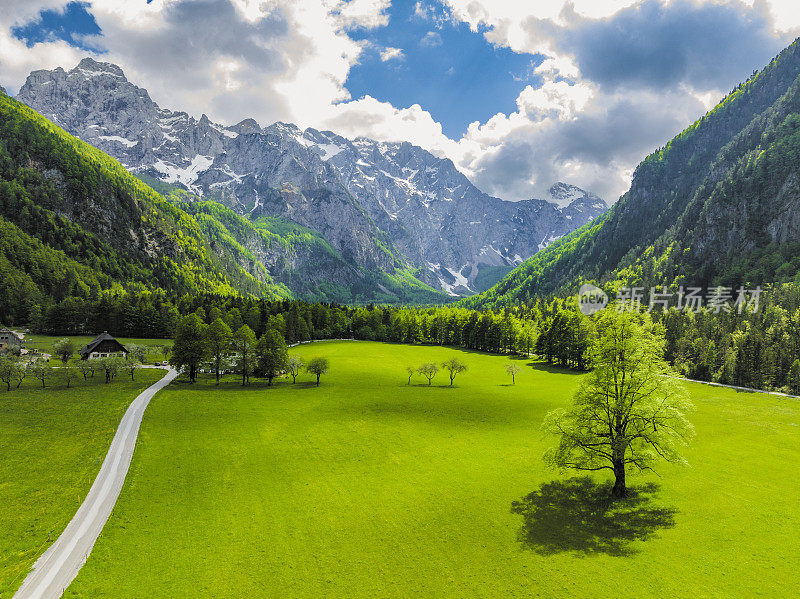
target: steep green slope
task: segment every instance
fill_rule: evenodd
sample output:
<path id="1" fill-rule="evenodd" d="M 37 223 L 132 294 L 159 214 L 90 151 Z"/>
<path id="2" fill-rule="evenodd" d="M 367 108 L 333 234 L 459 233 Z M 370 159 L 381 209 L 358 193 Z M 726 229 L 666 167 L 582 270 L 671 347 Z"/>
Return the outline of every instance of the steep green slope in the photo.
<path id="1" fill-rule="evenodd" d="M 463 302 L 470 306 L 494 306 L 520 302 L 536 295 L 575 290 L 583 279 L 611 285 L 632 284 L 643 285 L 688 283 L 694 285 L 763 283 L 794 278 L 800 270 L 800 260 L 790 260 L 800 238 L 800 223 L 791 215 L 800 209 L 800 192 L 798 188 L 800 103 L 800 45 L 796 41 L 761 71 L 731 92 L 718 106 L 643 161 L 635 171 L 630 190 L 602 217 L 542 250 L 486 292 Z"/>
<path id="2" fill-rule="evenodd" d="M 234 249 L 223 240 L 213 248 L 199 223 L 127 172 L 117 161 L 65 132 L 34 111 L 4 94 L 0 94 L 0 212 L 4 229 L 18 241 L 4 240 L 1 258 L 6 270 L 20 280 L 21 272 L 31 295 L 38 296 L 37 303 L 70 295 L 84 297 L 115 282 L 139 288 L 165 288 L 177 293 L 240 293 L 284 297 L 290 295 L 286 290 L 273 284 L 267 272 L 250 273 L 228 257 Z M 36 248 L 30 252 L 19 248 Z"/>

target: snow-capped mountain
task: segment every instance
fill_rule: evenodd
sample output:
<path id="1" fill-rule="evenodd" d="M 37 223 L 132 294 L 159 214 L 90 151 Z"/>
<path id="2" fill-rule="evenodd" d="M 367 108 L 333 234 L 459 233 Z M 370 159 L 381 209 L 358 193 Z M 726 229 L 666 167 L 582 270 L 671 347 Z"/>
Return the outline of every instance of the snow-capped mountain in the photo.
<path id="1" fill-rule="evenodd" d="M 414 268 L 420 280 L 455 295 L 474 292 L 479 271 L 486 266 L 512 268 L 546 245 L 596 217 L 608 207 L 600 198 L 571 185 L 556 183 L 545 200 L 509 202 L 483 194 L 450 162 L 409 143 L 387 143 L 361 138 L 350 140 L 328 131 L 302 130 L 291 124 L 275 123 L 263 128 L 251 118 L 229 127 L 212 122 L 204 115 L 198 120 L 184 112 L 161 109 L 144 90 L 129 82 L 118 66 L 85 58 L 74 70 L 33 71 L 17 97 L 70 132 L 120 160 L 129 170 L 184 187 L 195 194 L 224 203 L 243 215 L 284 217 L 319 232 L 341 255 L 363 268 L 377 268 L 389 273 L 405 265 Z"/>

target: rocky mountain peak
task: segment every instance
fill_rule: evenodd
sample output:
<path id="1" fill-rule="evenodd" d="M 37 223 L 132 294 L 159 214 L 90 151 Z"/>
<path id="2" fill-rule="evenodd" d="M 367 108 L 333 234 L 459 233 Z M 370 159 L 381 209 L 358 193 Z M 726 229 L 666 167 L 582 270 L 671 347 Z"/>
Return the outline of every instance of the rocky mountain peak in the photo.
<path id="1" fill-rule="evenodd" d="M 112 63 L 96 61 L 88 56 L 80 61 L 76 68 L 69 72 L 81 72 L 84 76 L 91 77 L 95 77 L 104 75 L 108 75 L 117 77 L 127 81 L 123 71 L 118 65 Z"/>
<path id="2" fill-rule="evenodd" d="M 593 206 L 602 207 L 604 211 L 607 207 L 604 201 L 597 196 L 574 185 L 562 182 L 557 182 L 551 186 L 548 192 L 548 196 L 546 199 L 562 208 L 566 208 L 575 202 L 580 202 L 588 206 Z"/>
<path id="3" fill-rule="evenodd" d="M 248 118 L 241 121 L 229 129 L 239 134 L 260 133 L 261 129 L 260 125 L 253 118 Z"/>
<path id="4" fill-rule="evenodd" d="M 230 127 L 212 122 L 205 113 L 198 120 L 186 113 L 161 109 L 145 90 L 128 81 L 118 66 L 87 59 L 67 73 L 60 69 L 31 73 L 17 98 L 79 137 L 120 160 L 129 170 L 187 188 L 196 194 L 222 202 L 244 215 L 282 216 L 321 233 L 341 255 L 351 257 L 359 267 L 377 267 L 391 273 L 403 263 L 416 271 L 421 280 L 455 295 L 475 291 L 479 273 L 486 267 L 511 268 L 553 241 L 601 214 L 607 208 L 599 198 L 565 182 L 554 185 L 545 201 L 507 202 L 479 191 L 452 163 L 408 142 L 381 142 L 364 138 L 352 140 L 335 133 L 278 121 L 262 129 L 254 119 L 245 119 Z"/>

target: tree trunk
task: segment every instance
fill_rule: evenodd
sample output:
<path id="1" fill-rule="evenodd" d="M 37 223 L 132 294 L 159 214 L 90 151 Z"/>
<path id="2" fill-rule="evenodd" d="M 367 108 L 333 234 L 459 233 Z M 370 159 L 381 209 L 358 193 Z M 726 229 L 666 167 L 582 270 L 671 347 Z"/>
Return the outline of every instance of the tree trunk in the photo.
<path id="1" fill-rule="evenodd" d="M 625 479 L 625 464 L 623 460 L 614 460 L 613 467 L 614 467 L 615 481 L 612 491 L 612 498 L 624 498 L 628 496 L 628 492 Z"/>
<path id="2" fill-rule="evenodd" d="M 319 386 L 320 382 L 320 374 L 317 374 L 316 377 L 316 386 Z"/>
<path id="3" fill-rule="evenodd" d="M 219 385 L 220 377 L 220 358 L 218 355 L 216 362 L 216 385 Z"/>

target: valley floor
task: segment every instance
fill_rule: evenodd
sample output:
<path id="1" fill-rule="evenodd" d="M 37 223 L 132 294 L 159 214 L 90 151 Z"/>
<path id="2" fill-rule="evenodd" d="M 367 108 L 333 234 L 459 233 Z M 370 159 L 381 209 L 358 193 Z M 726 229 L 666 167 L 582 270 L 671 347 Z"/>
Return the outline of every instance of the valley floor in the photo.
<path id="1" fill-rule="evenodd" d="M 49 385 L 43 390 L 40 382 L 29 377 L 20 388 L 10 391 L 0 388 L 0 596 L 9 597 L 20 585 L 34 562 L 61 533 L 85 497 L 101 465 L 122 416 L 130 403 L 142 390 L 163 376 L 165 371 L 158 369 L 144 369 L 136 373 L 134 382 L 128 374 L 122 374 L 112 383 L 106 386 L 103 375 L 97 374 L 87 381 L 79 380 L 69 390 L 62 384 Z"/>
<path id="2" fill-rule="evenodd" d="M 692 384 L 688 387 L 698 410 L 690 415 L 698 436 L 686 452 L 691 468 L 663 466 L 658 476 L 630 476 L 638 495 L 621 505 L 608 504 L 606 479 L 578 477 L 546 471 L 540 457 L 551 441 L 539 429 L 545 412 L 568 402 L 581 376 L 524 360 L 515 387 L 503 370 L 509 358 L 443 348 L 352 342 L 308 344 L 291 350 L 307 359 L 320 354 L 330 359 L 331 371 L 316 388 L 305 374 L 293 385 L 284 379 L 271 389 L 259 382 L 245 389 L 232 377 L 218 387 L 207 378 L 192 386 L 180 381 L 157 395 L 146 412 L 133 464 L 117 506 L 81 573 L 67 592 L 67 597 L 464 597 L 728 596 L 789 595 L 800 585 L 800 513 L 795 494 L 800 485 L 800 403 L 794 400 Z M 407 386 L 404 367 L 455 355 L 470 365 L 451 390 L 442 372 L 428 388 L 418 376 Z"/>

